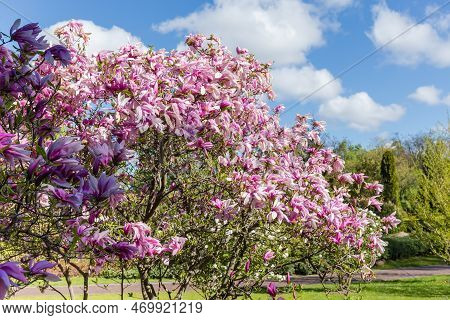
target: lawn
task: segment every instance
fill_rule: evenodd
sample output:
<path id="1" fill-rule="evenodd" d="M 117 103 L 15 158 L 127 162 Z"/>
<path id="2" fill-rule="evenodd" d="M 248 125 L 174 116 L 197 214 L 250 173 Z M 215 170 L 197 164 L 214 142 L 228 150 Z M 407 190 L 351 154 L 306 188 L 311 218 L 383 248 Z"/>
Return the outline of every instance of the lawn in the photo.
<path id="1" fill-rule="evenodd" d="M 435 256 L 419 256 L 417 257 L 413 257 L 395 260 L 390 260 L 386 261 L 383 265 L 379 265 L 374 268 L 379 270 L 383 269 L 392 269 L 412 267 L 419 267 L 437 265 L 446 265 L 446 262 L 440 258 Z"/>
<path id="2" fill-rule="evenodd" d="M 450 299 L 450 275 L 414 278 L 391 281 L 377 281 L 370 283 L 353 285 L 353 290 L 361 290 L 353 293 L 347 298 L 356 300 L 360 299 L 365 300 L 398 300 L 415 299 L 419 300 L 428 299 Z M 346 299 L 343 295 L 333 294 L 326 295 L 320 285 L 304 285 L 302 289 L 297 295 L 299 299 L 304 300 Z M 120 298 L 118 294 L 107 294 L 90 295 L 92 300 L 115 300 Z M 31 297 L 20 297 L 15 300 L 27 300 L 31 299 L 48 300 L 60 299 L 60 297 L 55 295 L 42 295 Z M 192 291 L 188 291 L 183 298 L 187 300 L 194 300 L 201 299 L 200 295 Z M 270 298 L 265 292 L 256 293 L 251 297 L 256 300 L 267 299 Z M 127 299 L 139 299 L 141 294 L 137 293 L 127 297 Z M 292 294 L 281 294 L 280 296 L 286 299 L 292 299 Z"/>

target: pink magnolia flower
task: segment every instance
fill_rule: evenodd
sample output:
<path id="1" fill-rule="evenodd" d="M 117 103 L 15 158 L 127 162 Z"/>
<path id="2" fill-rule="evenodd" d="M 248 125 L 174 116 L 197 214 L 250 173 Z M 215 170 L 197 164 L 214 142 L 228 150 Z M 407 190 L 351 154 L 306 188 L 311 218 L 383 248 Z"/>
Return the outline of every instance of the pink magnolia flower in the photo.
<path id="1" fill-rule="evenodd" d="M 346 174 L 341 174 L 338 178 L 341 183 L 347 183 L 351 184 L 355 181 L 350 173 L 344 173 Z"/>
<path id="2" fill-rule="evenodd" d="M 244 48 L 236 47 L 236 50 L 237 54 L 244 54 L 248 53 L 248 50 Z"/>
<path id="3" fill-rule="evenodd" d="M 362 173 L 353 173 L 351 176 L 356 183 L 358 184 L 362 184 L 365 180 L 368 177 Z"/>
<path id="4" fill-rule="evenodd" d="M 188 143 L 189 148 L 190 147 L 194 147 L 205 150 L 205 151 L 213 148 L 213 144 L 210 142 L 204 141 L 201 137 L 196 140 L 196 141 Z"/>
<path id="5" fill-rule="evenodd" d="M 178 237 L 176 236 L 171 239 L 167 245 L 165 245 L 166 250 L 172 253 L 172 255 L 176 255 L 183 247 L 187 239 L 183 237 Z"/>
<path id="6" fill-rule="evenodd" d="M 336 232 L 336 233 L 333 238 L 332 236 L 332 241 L 337 244 L 341 244 L 343 240 L 343 236 L 341 232 Z"/>
<path id="7" fill-rule="evenodd" d="M 379 196 L 374 196 L 370 198 L 369 197 L 368 206 L 373 206 L 379 211 L 381 211 L 381 207 L 382 203 L 377 199 L 378 197 Z"/>
<path id="8" fill-rule="evenodd" d="M 396 227 L 401 221 L 402 220 L 397 219 L 396 214 L 396 212 L 394 212 L 390 214 L 390 215 L 383 218 L 382 217 L 383 228 L 386 233 L 390 230 Z"/>
<path id="9" fill-rule="evenodd" d="M 369 190 L 373 190 L 377 193 L 375 194 L 380 194 L 383 190 L 384 187 L 376 181 L 376 182 L 371 183 L 367 183 L 365 186 L 366 189 Z"/>
<path id="10" fill-rule="evenodd" d="M 267 262 L 271 260 L 275 257 L 275 253 L 271 250 L 269 250 L 264 254 L 263 258 L 265 262 Z"/>
<path id="11" fill-rule="evenodd" d="M 150 228 L 145 223 L 141 222 L 136 222 L 138 223 L 126 223 L 123 228 L 126 235 L 131 235 L 133 241 L 139 241 L 143 239 L 149 235 L 150 233 Z"/>

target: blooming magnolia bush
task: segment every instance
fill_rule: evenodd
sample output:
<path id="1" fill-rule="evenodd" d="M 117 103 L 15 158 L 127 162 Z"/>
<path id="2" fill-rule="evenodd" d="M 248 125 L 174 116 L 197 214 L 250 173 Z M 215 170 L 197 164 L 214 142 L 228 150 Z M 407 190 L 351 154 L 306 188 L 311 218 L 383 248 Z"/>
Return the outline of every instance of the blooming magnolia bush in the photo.
<path id="1" fill-rule="evenodd" d="M 377 199 L 383 187 L 377 183 L 366 182 L 363 174 L 345 173 L 343 161 L 330 150 L 321 147 L 320 136 L 325 124 L 299 115 L 293 127 L 287 129 L 279 124 L 280 105 L 272 112 L 262 97 L 274 98 L 270 83 L 270 64 L 261 64 L 247 50 L 238 48 L 233 55 L 214 36 L 191 35 L 185 40 L 189 49 L 183 51 L 145 50 L 131 44 L 116 51 L 105 51 L 90 57 L 84 51 L 88 38 L 80 23 L 71 22 L 55 32 L 63 43 L 44 51 L 35 25 L 27 26 L 21 37 L 10 35 L 19 45 L 19 56 L 2 45 L 2 74 L 28 66 L 25 84 L 36 80 L 41 86 L 25 90 L 2 89 L 2 133 L 0 153 L 4 160 L 1 164 L 4 177 L 0 234 L 4 248 L 0 257 L 9 261 L 8 252 L 17 257 L 41 257 L 54 262 L 67 275 L 67 264 L 76 269 L 85 277 L 85 299 L 87 295 L 89 274 L 107 265 L 134 266 L 138 269 L 144 298 L 154 298 L 165 288 L 161 279 L 171 276 L 179 286 L 168 292 L 170 298 L 180 298 L 189 285 L 197 289 L 208 299 L 221 299 L 250 296 L 263 282 L 285 271 L 287 267 L 301 261 L 309 264 L 323 277 L 334 276 L 345 290 L 355 273 L 369 274 L 371 266 L 386 246 L 380 237 L 399 222 L 394 215 L 381 219 L 374 213 L 382 207 Z M 159 290 L 149 282 L 150 273 L 160 279 Z M 29 46 L 33 51 L 33 59 L 20 59 Z M 76 261 L 81 258 L 88 261 L 88 269 L 83 269 Z M 277 290 L 271 285 L 269 293 L 275 298 Z M 6 273 L 11 277 L 26 281 L 15 273 Z"/>

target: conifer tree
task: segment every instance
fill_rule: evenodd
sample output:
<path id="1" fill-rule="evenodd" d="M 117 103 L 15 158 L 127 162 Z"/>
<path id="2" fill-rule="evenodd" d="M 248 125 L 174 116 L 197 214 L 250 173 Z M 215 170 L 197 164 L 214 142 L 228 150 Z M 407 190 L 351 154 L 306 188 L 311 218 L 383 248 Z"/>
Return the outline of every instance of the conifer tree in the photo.
<path id="1" fill-rule="evenodd" d="M 395 163 L 395 157 L 391 149 L 384 152 L 381 162 L 381 183 L 384 185 L 383 196 L 385 203 L 389 203 L 394 207 L 398 205 L 399 201 L 399 186 Z"/>

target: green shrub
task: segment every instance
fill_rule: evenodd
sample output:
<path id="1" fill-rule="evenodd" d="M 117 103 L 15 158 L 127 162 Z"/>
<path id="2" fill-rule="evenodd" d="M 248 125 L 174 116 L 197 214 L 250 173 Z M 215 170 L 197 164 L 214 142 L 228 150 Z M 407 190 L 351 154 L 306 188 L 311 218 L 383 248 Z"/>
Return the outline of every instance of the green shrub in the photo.
<path id="1" fill-rule="evenodd" d="M 430 252 L 430 248 L 421 241 L 415 238 L 408 236 L 404 237 L 385 237 L 384 240 L 389 243 L 385 251 L 382 256 L 383 259 L 390 260 L 395 260 L 399 259 L 406 258 L 428 254 Z"/>
<path id="2" fill-rule="evenodd" d="M 306 263 L 301 262 L 294 265 L 294 273 L 297 275 L 307 275 L 314 274 L 314 270 L 313 269 L 310 265 Z"/>
<path id="3" fill-rule="evenodd" d="M 111 279 L 117 279 L 121 278 L 121 270 L 118 268 L 104 268 L 106 269 L 102 270 L 99 276 L 104 278 Z M 127 279 L 137 279 L 139 278 L 139 274 L 136 268 L 132 268 L 124 270 L 124 278 Z"/>

